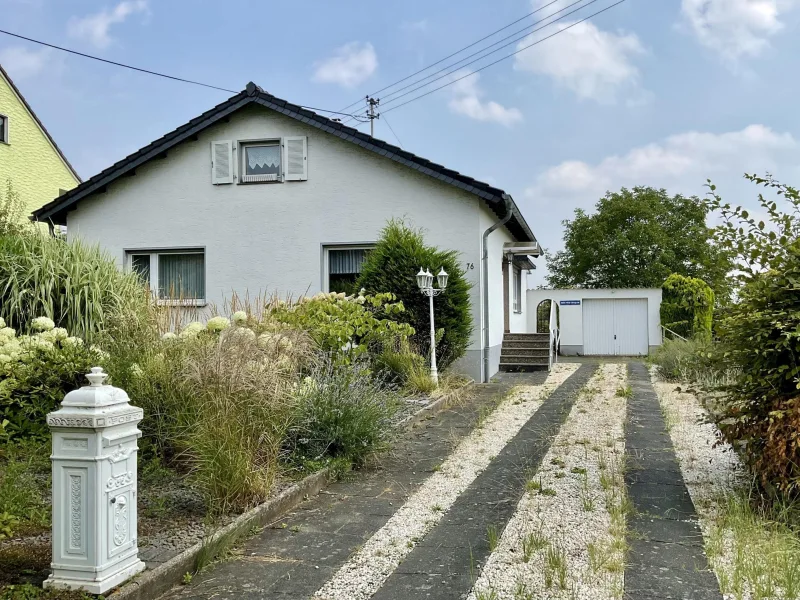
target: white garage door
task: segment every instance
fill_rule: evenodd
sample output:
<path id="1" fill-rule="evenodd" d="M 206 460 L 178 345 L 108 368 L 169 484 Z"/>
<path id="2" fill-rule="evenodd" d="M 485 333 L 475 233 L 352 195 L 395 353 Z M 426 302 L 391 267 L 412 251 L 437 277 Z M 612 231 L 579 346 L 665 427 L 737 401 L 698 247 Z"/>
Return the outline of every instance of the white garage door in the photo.
<path id="1" fill-rule="evenodd" d="M 626 356 L 647 355 L 649 348 L 648 325 L 648 302 L 646 298 L 640 299 L 583 299 L 583 338 L 585 355 L 619 355 Z"/>

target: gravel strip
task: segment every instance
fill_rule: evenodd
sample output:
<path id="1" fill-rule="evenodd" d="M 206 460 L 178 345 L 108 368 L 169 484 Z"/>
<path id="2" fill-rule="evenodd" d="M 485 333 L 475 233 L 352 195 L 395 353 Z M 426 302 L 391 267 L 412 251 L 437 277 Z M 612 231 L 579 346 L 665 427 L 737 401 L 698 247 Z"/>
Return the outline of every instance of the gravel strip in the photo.
<path id="1" fill-rule="evenodd" d="M 718 530 L 716 524 L 727 498 L 736 495 L 738 489 L 747 484 L 747 478 L 743 467 L 736 454 L 728 444 L 718 442 L 716 425 L 705 422 L 707 413 L 696 395 L 683 391 L 687 386 L 659 381 L 653 372 L 653 381 L 681 469 L 683 477 L 695 507 L 706 546 L 709 563 L 716 574 L 726 600 L 749 600 L 752 596 L 746 585 L 736 594 L 730 592 L 728 583 L 733 580 L 736 548 L 731 534 L 726 535 Z M 709 551 L 709 540 L 715 540 L 714 552 Z M 764 558 L 754 555 L 751 560 L 758 561 Z"/>
<path id="2" fill-rule="evenodd" d="M 414 546 L 434 527 L 457 498 L 488 465 L 539 408 L 547 396 L 577 370 L 578 364 L 559 364 L 554 367 L 542 386 L 515 387 L 491 414 L 487 415 L 441 466 L 397 512 L 343 566 L 329 582 L 316 592 L 315 597 L 330 600 L 365 600 L 376 592 Z"/>
<path id="3" fill-rule="evenodd" d="M 603 364 L 578 398 L 569 416 L 544 459 L 541 468 L 528 485 L 529 491 L 521 500 L 467 600 L 479 600 L 485 598 L 516 600 L 551 598 L 605 599 L 622 597 L 624 557 L 624 518 L 613 523 L 609 507 L 619 509 L 625 493 L 623 477 L 625 398 L 616 395 L 617 389 L 626 384 L 626 367 L 620 364 Z"/>

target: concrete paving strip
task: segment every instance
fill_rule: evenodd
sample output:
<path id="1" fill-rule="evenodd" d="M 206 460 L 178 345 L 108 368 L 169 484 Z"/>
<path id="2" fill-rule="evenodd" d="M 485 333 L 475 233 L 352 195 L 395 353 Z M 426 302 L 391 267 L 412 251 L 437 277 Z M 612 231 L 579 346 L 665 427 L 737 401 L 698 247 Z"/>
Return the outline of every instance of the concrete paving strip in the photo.
<path id="1" fill-rule="evenodd" d="M 699 600 L 722 600 L 716 576 L 709 569 L 695 510 L 682 476 L 659 403 L 646 368 L 642 363 L 631 363 L 629 367 L 629 379 L 633 392 L 633 398 L 629 400 L 626 428 L 626 454 L 627 458 L 626 483 L 635 514 L 629 518 L 629 544 L 628 563 L 625 574 L 625 598 L 632 600 L 660 600 L 664 599 Z"/>
<path id="2" fill-rule="evenodd" d="M 542 405 L 549 393 L 560 386 L 576 369 L 575 365 L 560 365 L 549 374 L 544 385 L 538 388 L 522 388 L 507 398 L 460 444 L 440 467 L 424 484 L 360 550 L 314 596 L 327 600 L 364 600 L 372 596 L 401 562 L 442 518 L 459 497 L 490 464 Z"/>
<path id="3" fill-rule="evenodd" d="M 490 552 L 489 535 L 490 528 L 499 537 L 525 491 L 526 473 L 537 469 L 569 411 L 578 393 L 596 370 L 596 365 L 582 365 L 561 385 L 556 389 L 507 442 L 488 466 L 458 497 L 440 521 L 393 572 L 384 574 L 385 581 L 372 597 L 376 600 L 445 599 L 461 598 L 469 592 Z M 363 598 L 360 594 L 346 595 L 342 592 L 332 598 Z"/>
<path id="4" fill-rule="evenodd" d="M 174 589 L 167 598 L 228 600 L 271 597 L 289 600 L 306 600 L 339 570 L 356 550 L 389 520 L 392 515 L 450 454 L 454 446 L 471 432 L 481 412 L 492 406 L 495 399 L 508 391 L 512 382 L 476 386 L 476 396 L 462 405 L 448 408 L 432 419 L 421 422 L 417 429 L 400 439 L 392 453 L 381 458 L 379 464 L 370 469 L 356 473 L 349 480 L 331 484 L 325 492 L 308 500 L 296 510 L 243 544 L 236 553 L 237 559 L 215 564 L 194 577 L 191 584 Z M 530 373 L 525 381 L 533 385 L 541 385 L 545 380 L 546 372 Z"/>
<path id="5" fill-rule="evenodd" d="M 499 600 L 551 599 L 569 597 L 584 600 L 621 599 L 624 561 L 624 513 L 620 510 L 624 505 L 624 428 L 627 400 L 616 392 L 625 386 L 627 368 L 622 363 L 602 364 L 580 395 L 535 474 L 527 478 L 537 485 L 524 494 L 467 599 L 492 598 Z M 552 556 L 564 562 L 559 568 L 553 567 Z"/>

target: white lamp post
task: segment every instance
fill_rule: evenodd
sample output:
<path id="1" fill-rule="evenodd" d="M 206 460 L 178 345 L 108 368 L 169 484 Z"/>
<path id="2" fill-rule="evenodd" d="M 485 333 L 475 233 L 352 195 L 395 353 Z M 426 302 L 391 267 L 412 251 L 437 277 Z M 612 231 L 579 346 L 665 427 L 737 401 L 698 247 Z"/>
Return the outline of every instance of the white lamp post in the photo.
<path id="1" fill-rule="evenodd" d="M 430 305 L 430 325 L 431 347 L 431 377 L 435 385 L 438 385 L 438 373 L 436 361 L 436 346 L 434 316 L 433 298 L 438 295 L 444 292 L 447 286 L 448 279 L 448 275 L 442 267 L 437 277 L 439 287 L 434 289 L 433 284 L 434 277 L 430 270 L 424 270 L 421 268 L 419 273 L 416 275 L 418 287 L 423 295 L 429 297 Z"/>

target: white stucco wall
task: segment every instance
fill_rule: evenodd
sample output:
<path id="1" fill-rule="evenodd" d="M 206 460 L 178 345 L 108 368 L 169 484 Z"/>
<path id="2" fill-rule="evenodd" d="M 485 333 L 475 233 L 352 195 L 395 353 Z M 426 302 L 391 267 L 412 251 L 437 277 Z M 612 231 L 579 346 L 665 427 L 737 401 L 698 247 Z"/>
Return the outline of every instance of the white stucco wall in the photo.
<path id="1" fill-rule="evenodd" d="M 464 371 L 479 380 L 481 338 L 480 243 L 482 231 L 497 219 L 477 197 L 287 117 L 260 107 L 249 107 L 233 115 L 228 123 L 219 123 L 201 133 L 198 141 L 187 142 L 169 151 L 165 159 L 153 161 L 137 169 L 136 175 L 111 183 L 107 192 L 82 200 L 68 216 L 68 236 L 98 243 L 122 264 L 127 251 L 173 248 L 205 248 L 207 301 L 222 307 L 233 292 L 254 296 L 263 292 L 294 296 L 317 293 L 323 285 L 322 246 L 329 244 L 374 242 L 389 217 L 405 218 L 411 225 L 425 227 L 428 242 L 460 252 L 463 263 L 475 265 L 466 274 L 472 285 L 471 297 L 475 327 Z M 308 136 L 308 181 L 255 185 L 212 185 L 210 174 L 210 141 L 215 140 L 257 140 L 302 135 Z M 502 338 L 502 277 L 498 265 L 490 274 L 493 344 L 499 344 Z M 504 229 L 490 235 L 490 251 L 499 266 L 502 242 L 513 240 Z"/>
<path id="2" fill-rule="evenodd" d="M 529 309 L 527 313 L 527 332 L 536 333 L 536 309 L 541 300 L 552 299 L 559 303 L 562 352 L 572 354 L 583 354 L 583 299 L 644 298 L 648 299 L 648 331 L 649 343 L 651 347 L 660 345 L 662 339 L 660 327 L 660 307 L 662 296 L 662 290 L 658 288 L 633 288 L 625 289 L 531 289 L 526 292 Z M 582 302 L 578 305 L 560 305 L 561 300 L 577 300 Z"/>

